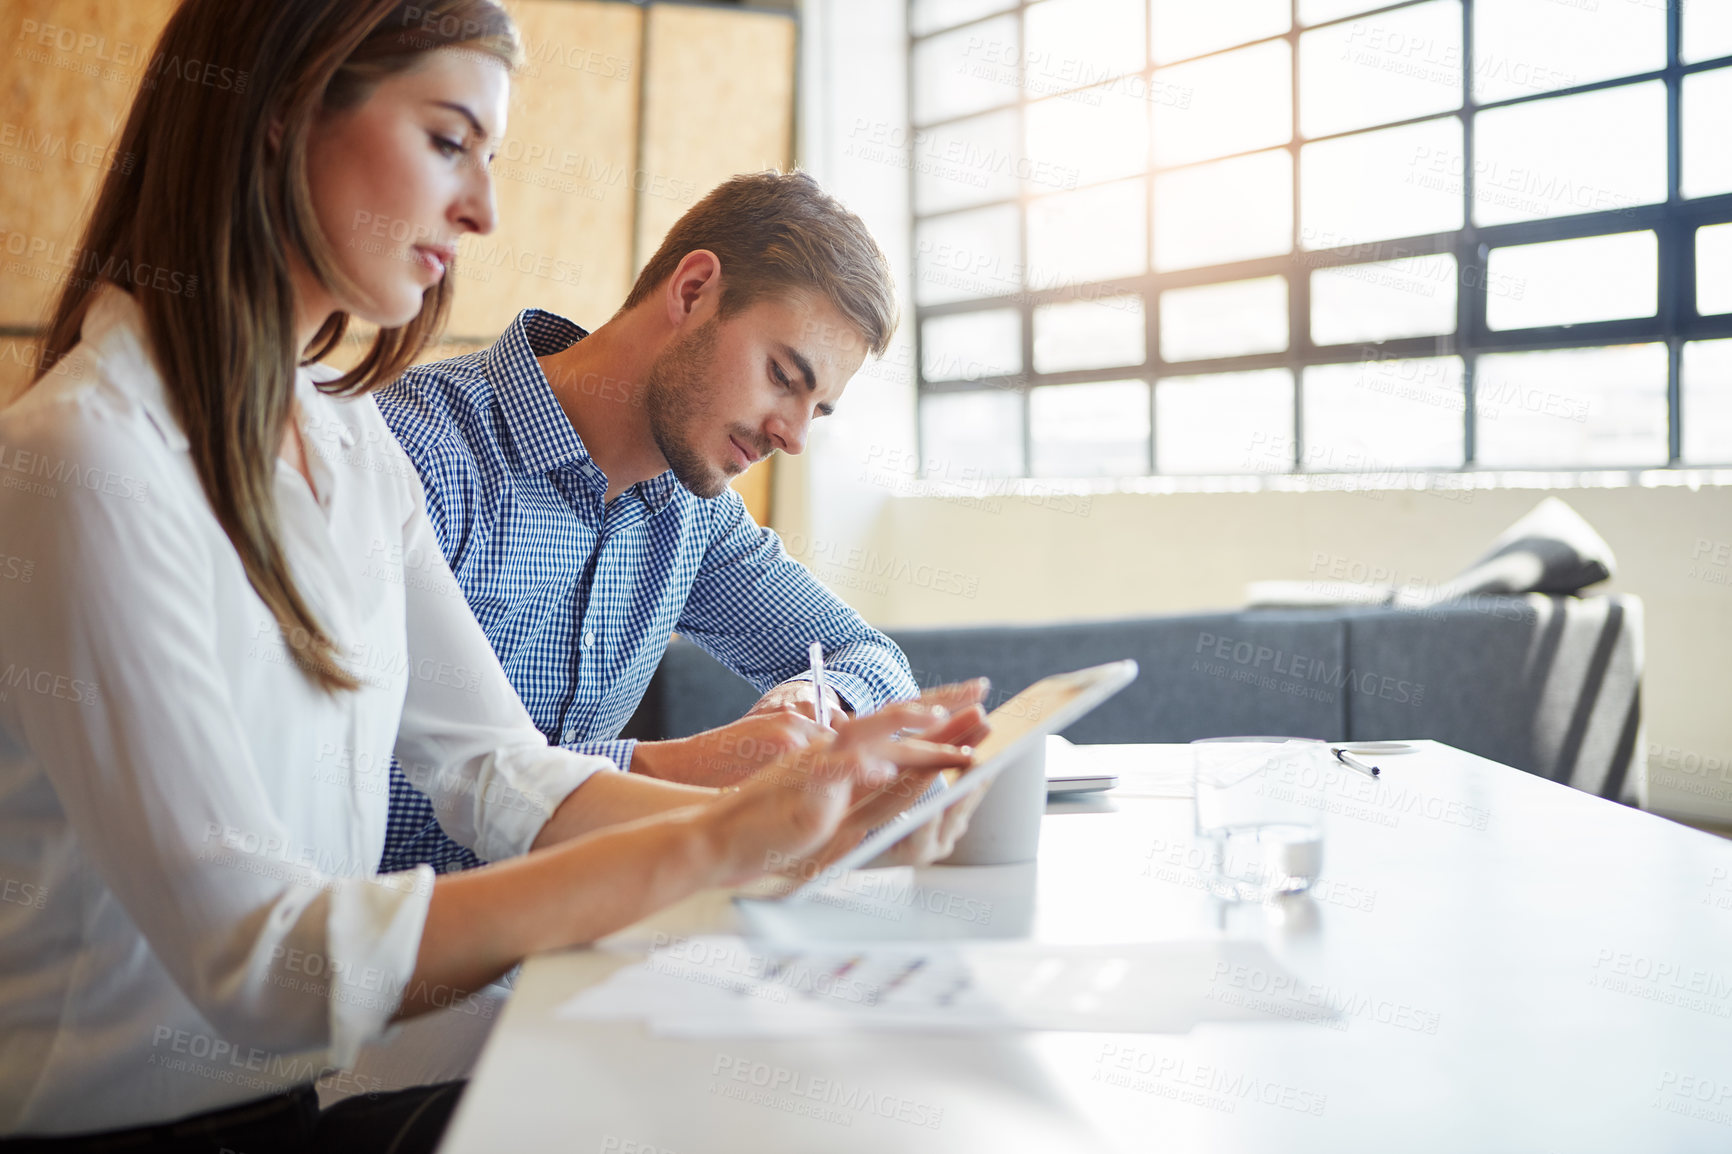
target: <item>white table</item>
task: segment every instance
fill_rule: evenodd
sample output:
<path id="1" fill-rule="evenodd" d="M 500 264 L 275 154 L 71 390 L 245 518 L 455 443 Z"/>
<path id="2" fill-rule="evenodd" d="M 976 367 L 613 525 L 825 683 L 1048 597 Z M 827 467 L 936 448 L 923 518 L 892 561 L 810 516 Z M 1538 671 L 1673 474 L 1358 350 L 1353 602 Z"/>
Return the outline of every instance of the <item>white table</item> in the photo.
<path id="1" fill-rule="evenodd" d="M 1326 834 L 1325 870 L 1315 898 L 1277 908 L 1220 906 L 1201 891 L 1191 863 L 1188 800 L 1113 796 L 1052 807 L 1045 821 L 1038 871 L 927 871 L 929 884 L 999 894 L 1006 922 L 1016 922 L 1015 886 L 1032 895 L 1032 937 L 1052 943 L 1150 941 L 1220 933 L 1256 937 L 1344 1015 L 1336 1026 L 1284 1021 L 1203 1024 L 1188 1035 L 1003 1034 L 968 1037 L 854 1035 L 812 1040 L 664 1040 L 635 1024 L 555 1020 L 551 1009 L 624 962 L 618 948 L 540 956 L 527 963 L 445 1142 L 449 1154 L 556 1151 L 680 1154 L 863 1151 L 1352 1151 L 1724 1151 L 1732 1149 L 1732 844 L 1443 746 L 1420 742 L 1412 753 L 1381 758 L 1383 781 L 1343 780 Z M 729 1095 L 739 1064 L 765 1063 L 787 1079 L 838 1078 L 850 1102 L 879 1104 L 813 1117 Z M 646 943 L 654 931 L 730 931 L 729 903 L 716 894 L 697 897 L 609 941 Z M 1150 762 L 1181 756 L 1182 747 L 1149 746 Z"/>

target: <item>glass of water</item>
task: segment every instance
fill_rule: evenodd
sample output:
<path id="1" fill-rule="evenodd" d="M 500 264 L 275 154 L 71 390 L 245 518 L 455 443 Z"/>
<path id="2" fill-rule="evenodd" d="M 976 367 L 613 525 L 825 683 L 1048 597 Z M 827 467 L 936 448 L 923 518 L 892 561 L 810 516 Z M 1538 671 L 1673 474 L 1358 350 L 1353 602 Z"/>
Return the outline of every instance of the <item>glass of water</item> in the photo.
<path id="1" fill-rule="evenodd" d="M 1224 737 L 1192 742 L 1195 836 L 1203 853 L 1210 890 L 1218 896 L 1238 901 L 1264 901 L 1285 893 L 1304 892 L 1317 878 L 1322 864 L 1326 778 L 1330 760 L 1327 743 L 1319 740 L 1275 737 Z"/>

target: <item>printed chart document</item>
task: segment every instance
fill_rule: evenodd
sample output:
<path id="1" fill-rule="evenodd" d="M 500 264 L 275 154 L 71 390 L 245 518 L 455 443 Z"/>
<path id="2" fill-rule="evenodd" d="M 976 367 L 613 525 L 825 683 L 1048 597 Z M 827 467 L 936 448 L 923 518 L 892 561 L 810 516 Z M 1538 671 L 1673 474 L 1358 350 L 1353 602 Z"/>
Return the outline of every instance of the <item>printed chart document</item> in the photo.
<path id="1" fill-rule="evenodd" d="M 557 1018 L 643 1021 L 655 1035 L 790 1037 L 868 1030 L 945 1033 L 999 1030 L 1183 1033 L 1200 1021 L 1287 1019 L 1321 1023 L 1336 1017 L 1327 1007 L 1307 1005 L 1296 995 L 1306 987 L 1257 943 L 1220 939 L 1107 946 L 1049 946 L 1026 942 L 945 944 L 919 942 L 782 946 L 723 935 L 678 939 L 579 994 L 555 1010 Z"/>

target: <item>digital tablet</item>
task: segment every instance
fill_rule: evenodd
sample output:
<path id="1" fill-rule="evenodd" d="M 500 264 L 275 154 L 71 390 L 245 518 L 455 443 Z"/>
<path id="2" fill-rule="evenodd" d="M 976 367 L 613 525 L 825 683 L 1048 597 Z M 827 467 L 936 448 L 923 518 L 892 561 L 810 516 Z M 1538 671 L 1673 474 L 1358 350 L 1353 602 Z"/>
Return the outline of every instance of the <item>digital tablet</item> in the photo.
<path id="1" fill-rule="evenodd" d="M 846 855 L 808 877 L 779 875 L 759 881 L 736 896 L 735 900 L 786 901 L 866 864 L 946 809 L 990 784 L 1010 763 L 1047 735 L 1067 727 L 1130 683 L 1138 673 L 1137 662 L 1128 659 L 1042 679 L 998 707 L 989 716 L 992 732 L 975 748 L 974 763 L 951 780 L 948 788 L 911 806 L 900 815 L 871 833 Z"/>

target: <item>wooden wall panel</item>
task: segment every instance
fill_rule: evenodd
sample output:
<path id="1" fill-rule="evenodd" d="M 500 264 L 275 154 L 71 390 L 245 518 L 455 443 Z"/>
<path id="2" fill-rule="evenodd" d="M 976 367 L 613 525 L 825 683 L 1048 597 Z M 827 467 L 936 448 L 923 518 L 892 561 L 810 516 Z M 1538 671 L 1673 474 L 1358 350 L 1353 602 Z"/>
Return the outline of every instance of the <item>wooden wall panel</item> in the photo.
<path id="1" fill-rule="evenodd" d="M 518 21 L 525 48 L 526 64 L 514 81 L 510 124 L 493 166 L 499 224 L 490 236 L 468 236 L 459 247 L 455 301 L 448 332 L 455 336 L 492 339 L 525 307 L 545 307 L 592 329 L 609 317 L 626 296 L 631 279 L 643 10 L 629 4 L 566 0 L 521 0 L 508 6 Z"/>
<path id="2" fill-rule="evenodd" d="M 37 347 L 35 339 L 10 337 L 0 339 L 0 408 L 4 407 L 19 394 L 33 377 Z"/>
<path id="3" fill-rule="evenodd" d="M 369 326 L 352 323 L 343 341 L 324 359 L 322 363 L 346 370 L 356 365 L 371 345 L 374 331 Z M 414 364 L 424 364 L 467 354 L 492 343 L 491 341 L 448 337 L 427 347 L 415 360 Z"/>
<path id="4" fill-rule="evenodd" d="M 731 481 L 731 487 L 740 493 L 750 513 L 759 525 L 770 525 L 773 511 L 773 492 L 774 470 L 778 458 L 773 456 L 754 465 Z"/>
<path id="5" fill-rule="evenodd" d="M 0 177 L 0 326 L 34 326 L 43 322 L 57 288 L 76 264 L 77 231 L 100 179 L 111 164 L 124 162 L 112 149 L 161 29 L 176 5 L 172 0 L 0 0 Z"/>
<path id="6" fill-rule="evenodd" d="M 727 177 L 743 172 L 786 167 L 791 159 L 796 40 L 794 19 L 776 14 L 660 4 L 649 7 L 646 31 L 641 177 L 638 204 L 636 269 L 646 263 L 669 228 L 690 205 Z"/>
<path id="7" fill-rule="evenodd" d="M 438 360 L 490 343 L 523 307 L 546 307 L 594 329 L 621 305 L 638 270 L 679 215 L 717 183 L 739 172 L 787 166 L 791 160 L 796 36 L 792 17 L 676 4 L 636 5 L 605 0 L 507 0 L 523 35 L 526 63 L 514 80 L 510 128 L 493 166 L 499 225 L 490 236 L 465 238 L 455 272 L 456 297 L 445 340 L 419 359 Z M 0 0 L 0 290 L 0 327 L 31 328 L 42 322 L 99 178 L 115 158 L 112 147 L 157 37 L 178 0 Z M 0 405 L 28 379 L 33 341 L 0 337 Z M 772 462 L 763 462 L 735 482 L 761 523 L 769 521 Z M 327 359 L 344 366 L 359 355 L 365 326 L 356 326 L 356 337 Z"/>

